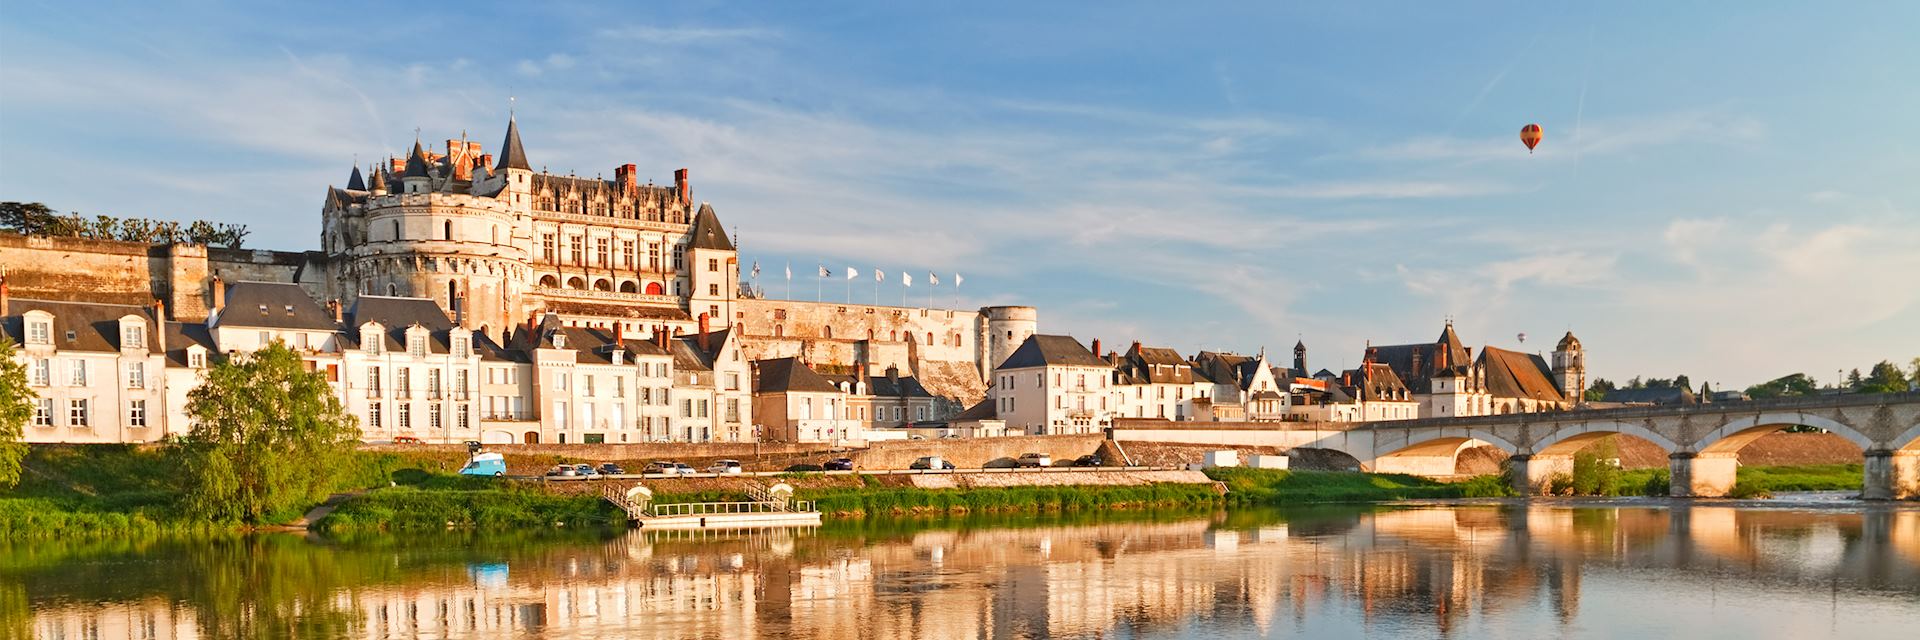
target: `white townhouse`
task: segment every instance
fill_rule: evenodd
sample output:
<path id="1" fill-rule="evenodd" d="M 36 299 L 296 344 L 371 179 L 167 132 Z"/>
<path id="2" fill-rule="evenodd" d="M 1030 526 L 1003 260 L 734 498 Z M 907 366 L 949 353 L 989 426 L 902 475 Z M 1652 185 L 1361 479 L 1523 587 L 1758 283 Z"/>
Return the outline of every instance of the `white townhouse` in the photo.
<path id="1" fill-rule="evenodd" d="M 1113 365 L 1099 358 L 1071 336 L 1035 334 L 1030 336 L 996 368 L 990 394 L 998 418 L 1004 421 L 1009 431 L 1019 429 L 1030 435 L 1077 434 L 1096 433 L 1109 426 L 1117 408 L 1112 388 Z"/>
<path id="2" fill-rule="evenodd" d="M 19 345 L 14 357 L 25 365 L 29 387 L 37 396 L 22 438 L 28 443 L 96 443 L 160 441 L 170 435 L 166 421 L 165 360 L 166 347 L 157 307 L 19 299 L 9 299 L 4 281 L 0 281 L 0 316 L 6 319 L 5 332 Z"/>

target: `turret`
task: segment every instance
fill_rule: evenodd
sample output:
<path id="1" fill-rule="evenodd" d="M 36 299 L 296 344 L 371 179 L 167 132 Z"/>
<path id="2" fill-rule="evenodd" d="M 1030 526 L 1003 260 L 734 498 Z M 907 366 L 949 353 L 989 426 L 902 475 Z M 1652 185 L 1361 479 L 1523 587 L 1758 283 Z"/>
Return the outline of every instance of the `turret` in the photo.
<path id="1" fill-rule="evenodd" d="M 429 168 L 429 162 L 421 143 L 417 140 L 407 160 L 405 170 L 402 177 L 402 193 L 428 193 L 431 189 L 431 178 Z"/>
<path id="2" fill-rule="evenodd" d="M 1583 349 L 1580 342 L 1569 330 L 1557 345 L 1552 357 L 1552 371 L 1563 396 L 1570 402 L 1578 404 L 1583 403 L 1586 384 Z"/>
<path id="3" fill-rule="evenodd" d="M 518 131 L 516 119 L 510 116 L 509 123 L 497 162 L 488 180 L 502 180 L 501 198 L 514 208 L 523 210 L 532 207 L 532 171 Z"/>

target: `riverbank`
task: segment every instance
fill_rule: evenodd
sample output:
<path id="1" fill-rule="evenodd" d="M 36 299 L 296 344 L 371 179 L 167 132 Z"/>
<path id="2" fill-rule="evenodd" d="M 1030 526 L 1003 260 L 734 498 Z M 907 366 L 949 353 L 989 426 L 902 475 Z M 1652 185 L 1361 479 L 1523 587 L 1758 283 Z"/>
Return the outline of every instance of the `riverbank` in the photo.
<path id="1" fill-rule="evenodd" d="M 973 513 L 1059 514 L 1100 510 L 1205 509 L 1231 506 L 1367 503 L 1401 500 L 1513 496 L 1505 480 L 1493 474 L 1450 483 L 1403 475 L 1235 468 L 1194 472 L 1145 472 L 1117 480 L 1128 473 L 1047 474 L 1033 486 L 947 486 L 910 475 L 885 476 L 796 473 L 780 479 L 796 487 L 796 498 L 814 501 L 828 519 L 863 519 Z M 599 482 L 550 483 L 455 476 L 461 456 L 438 452 L 386 451 L 358 451 L 334 481 L 334 491 L 364 493 L 341 501 L 337 509 L 312 527 L 332 532 L 624 527 L 624 514 L 599 497 Z M 0 538 L 96 537 L 126 535 L 211 535 L 245 530 L 237 525 L 189 520 L 177 514 L 177 468 L 159 449 L 112 445 L 35 447 L 20 486 L 0 493 Z M 1742 467 L 1738 497 L 1766 496 L 1775 491 L 1852 490 L 1861 486 L 1860 465 Z M 650 480 L 657 504 L 741 500 L 740 481 L 723 478 Z M 1664 495 L 1665 470 L 1613 471 L 1605 495 Z M 1009 475 L 995 482 L 1017 482 Z"/>

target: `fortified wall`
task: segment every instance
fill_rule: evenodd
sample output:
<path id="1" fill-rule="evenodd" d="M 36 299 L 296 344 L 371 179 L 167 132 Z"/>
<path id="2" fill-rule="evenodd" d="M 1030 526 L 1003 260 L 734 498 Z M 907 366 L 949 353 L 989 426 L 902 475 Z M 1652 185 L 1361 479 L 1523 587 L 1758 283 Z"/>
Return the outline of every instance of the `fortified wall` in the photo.
<path id="1" fill-rule="evenodd" d="M 737 303 L 737 325 L 746 337 L 746 356 L 755 359 L 798 357 L 818 369 L 851 371 L 865 362 L 876 375 L 890 365 L 911 373 L 933 393 L 959 399 L 969 405 L 984 399 L 989 372 L 1037 328 L 1037 313 L 1032 307 L 987 307 L 977 310 L 959 310 L 744 298 Z"/>
<path id="2" fill-rule="evenodd" d="M 165 301 L 174 320 L 200 320 L 206 317 L 209 301 L 207 287 L 215 275 L 227 281 L 291 282 L 301 284 L 315 299 L 326 299 L 326 258 L 318 252 L 293 252 L 215 248 L 192 244 L 150 245 L 145 243 L 0 233 L 0 261 L 13 295 L 30 298 L 144 305 L 156 299 Z"/>

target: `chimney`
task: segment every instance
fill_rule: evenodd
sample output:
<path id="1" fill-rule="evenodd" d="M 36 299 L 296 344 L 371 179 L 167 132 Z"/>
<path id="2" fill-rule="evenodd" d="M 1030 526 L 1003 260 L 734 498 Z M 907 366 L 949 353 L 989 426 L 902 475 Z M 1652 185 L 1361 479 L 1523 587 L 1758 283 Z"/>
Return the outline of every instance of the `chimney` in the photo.
<path id="1" fill-rule="evenodd" d="M 217 275 L 212 278 L 210 287 L 212 295 L 212 310 L 211 315 L 218 316 L 222 311 L 225 304 L 225 287 L 222 279 Z"/>
<path id="2" fill-rule="evenodd" d="M 614 328 L 614 336 L 615 346 L 624 350 L 624 322 L 616 322 Z"/>
<path id="3" fill-rule="evenodd" d="M 698 345 L 703 352 L 707 352 L 710 348 L 709 344 L 710 318 L 709 314 L 704 312 L 699 315 L 698 320 L 699 324 Z"/>
<path id="4" fill-rule="evenodd" d="M 668 346 L 669 334 L 667 333 L 665 325 L 658 325 L 653 328 L 653 340 L 662 350 L 666 350 Z"/>
<path id="5" fill-rule="evenodd" d="M 1137 339 L 1131 343 L 1131 352 L 1137 352 L 1141 349 L 1142 345 Z"/>
<path id="6" fill-rule="evenodd" d="M 616 186 L 625 197 L 634 197 L 638 195 L 637 172 L 637 165 L 629 163 L 616 168 Z"/>
<path id="7" fill-rule="evenodd" d="M 339 299 L 335 298 L 328 301 L 327 308 L 337 326 L 343 323 L 343 305 Z"/>
<path id="8" fill-rule="evenodd" d="M 10 288 L 5 276 L 0 275 L 0 319 L 10 314 Z"/>
<path id="9" fill-rule="evenodd" d="M 1368 346 L 1364 354 L 1364 364 L 1370 365 L 1374 362 L 1377 355 L 1377 348 Z"/>
<path id="10" fill-rule="evenodd" d="M 895 383 L 896 389 L 899 378 L 899 369 L 897 364 L 890 364 L 887 368 L 885 373 L 889 381 Z"/>
<path id="11" fill-rule="evenodd" d="M 151 305 L 154 319 L 154 328 L 153 335 L 160 352 L 164 354 L 167 349 L 165 337 L 165 318 L 166 308 L 163 300 L 156 298 Z M 0 288 L 4 288 L 4 282 L 0 280 Z"/>
<path id="12" fill-rule="evenodd" d="M 460 328 L 467 329 L 467 312 L 464 291 L 456 291 L 454 299 L 450 302 L 454 308 L 455 318 L 455 325 Z"/>
<path id="13" fill-rule="evenodd" d="M 1096 338 L 1092 340 L 1091 349 L 1092 353 L 1097 357 L 1103 357 L 1102 347 L 1102 343 L 1100 339 Z"/>
<path id="14" fill-rule="evenodd" d="M 480 167 L 490 167 L 494 166 L 494 156 L 491 154 L 482 154 L 479 159 Z"/>
<path id="15" fill-rule="evenodd" d="M 1342 372 L 1342 385 L 1350 388 L 1353 384 L 1352 377 L 1352 370 Z"/>
<path id="16" fill-rule="evenodd" d="M 680 200 L 681 205 L 689 205 L 691 201 L 691 195 L 689 170 L 684 167 L 675 171 L 675 177 L 676 191 Z"/>

